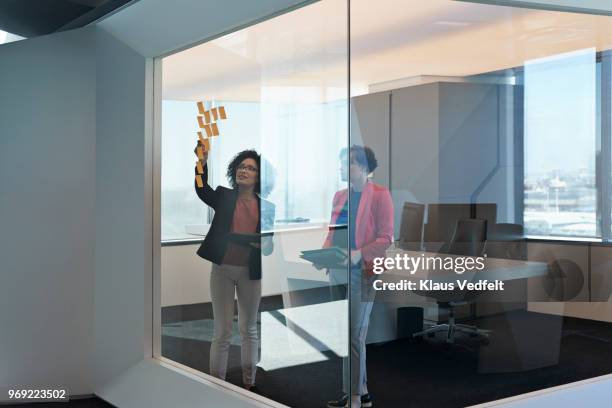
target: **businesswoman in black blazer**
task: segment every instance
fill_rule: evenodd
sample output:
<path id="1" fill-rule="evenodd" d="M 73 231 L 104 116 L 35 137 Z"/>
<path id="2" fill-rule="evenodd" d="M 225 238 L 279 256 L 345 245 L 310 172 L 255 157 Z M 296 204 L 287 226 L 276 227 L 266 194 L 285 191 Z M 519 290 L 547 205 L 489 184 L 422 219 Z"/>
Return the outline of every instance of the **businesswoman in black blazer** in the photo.
<path id="1" fill-rule="evenodd" d="M 274 205 L 260 197 L 261 185 L 260 169 L 261 165 L 261 157 L 255 150 L 246 150 L 237 154 L 228 166 L 227 176 L 232 188 L 219 186 L 214 190 L 208 183 L 207 152 L 202 161 L 204 173 L 202 177 L 203 187 L 194 186 L 198 197 L 215 211 L 211 225 L 205 239 L 197 251 L 199 256 L 213 263 L 210 281 L 210 286 L 214 320 L 214 332 L 210 353 L 210 374 L 225 380 L 234 312 L 234 294 L 237 298 L 239 327 L 241 338 L 241 360 L 244 385 L 246 389 L 257 391 L 254 386 L 259 347 L 257 324 L 257 314 L 261 296 L 261 256 L 271 254 L 274 245 L 270 236 L 245 243 L 239 243 L 229 237 L 229 233 L 246 234 L 254 234 L 272 230 L 275 210 Z"/>

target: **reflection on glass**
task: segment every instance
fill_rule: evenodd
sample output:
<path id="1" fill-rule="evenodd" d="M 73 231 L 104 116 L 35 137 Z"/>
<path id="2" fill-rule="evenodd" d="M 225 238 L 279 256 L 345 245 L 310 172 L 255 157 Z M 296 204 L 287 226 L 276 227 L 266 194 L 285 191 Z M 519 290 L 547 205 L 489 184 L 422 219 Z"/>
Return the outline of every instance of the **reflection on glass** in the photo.
<path id="1" fill-rule="evenodd" d="M 370 297 L 362 295 L 361 303 L 351 301 L 351 344 L 365 331 L 367 389 L 355 385 L 353 403 L 366 396 L 376 406 L 471 406 L 610 373 L 612 365 L 606 355 L 612 351 L 612 310 L 608 304 L 612 290 L 608 272 L 612 254 L 609 244 L 586 242 L 585 237 L 597 237 L 610 229 L 610 202 L 611 135 L 609 122 L 610 68 L 609 53 L 612 48 L 612 21 L 611 17 L 500 6 L 449 0 L 414 2 L 352 0 L 351 5 L 351 144 L 371 147 L 379 163 L 371 181 L 388 188 L 392 196 L 394 241 L 376 261 L 378 272 L 371 283 L 351 270 L 350 288 L 366 291 L 368 282 L 377 289 L 369 312 Z M 358 220 L 352 226 L 356 235 L 376 224 L 373 219 Z M 364 360 L 356 359 L 350 370 L 358 378 Z M 364 195 L 348 201 L 361 211 Z M 579 373 L 569 367 L 575 364 L 584 370 Z"/>
<path id="2" fill-rule="evenodd" d="M 377 277 L 373 270 L 376 258 L 385 258 L 387 249 L 392 245 L 394 235 L 393 204 L 389 190 L 384 186 L 374 183 L 370 178 L 378 166 L 378 162 L 372 148 L 360 145 L 353 145 L 345 152 L 344 165 L 342 171 L 344 176 L 349 178 L 349 188 L 337 193 L 334 202 L 336 208 L 340 208 L 337 216 L 349 222 L 348 241 L 350 269 L 348 290 L 349 294 L 350 329 L 349 333 L 350 343 L 350 354 L 344 366 L 345 372 L 350 372 L 350 385 L 345 382 L 344 393 L 350 396 L 351 406 L 372 405 L 372 398 L 368 390 L 367 371 L 366 342 L 374 300 L 376 293 L 373 283 Z"/>
<path id="3" fill-rule="evenodd" d="M 331 0 L 313 4 L 181 52 L 163 59 L 162 154 L 162 238 L 167 241 L 190 238 L 197 241 L 162 246 L 162 356 L 291 406 L 301 407 L 322 406 L 342 391 L 342 359 L 348 355 L 348 302 L 345 294 L 338 294 L 334 278 L 347 280 L 347 242 L 336 244 L 335 259 L 324 258 L 326 236 L 338 226 L 330 224 L 334 193 L 347 188 L 347 179 L 340 176 L 341 151 L 348 144 L 347 2 Z M 223 106 L 227 119 L 215 121 L 213 111 Z M 219 136 L 207 136 L 209 121 L 217 124 Z M 198 153 L 197 148 L 210 143 L 210 150 Z M 196 146 L 199 131 L 204 142 Z M 327 271 L 336 266 L 333 278 Z M 338 230 L 346 232 L 346 221 Z"/>
<path id="4" fill-rule="evenodd" d="M 346 60 L 346 2 L 322 1 L 164 59 L 162 223 L 165 239 L 205 236 L 213 216 L 198 199 L 193 186 L 196 101 L 203 101 L 207 110 L 224 105 L 228 118 L 219 125 L 220 136 L 212 137 L 207 168 L 210 186 L 232 188 L 226 167 L 237 153 L 252 148 L 262 155 L 258 167 L 261 197 L 274 206 L 274 222 L 259 227 L 273 249 L 267 256 L 261 240 L 261 298 L 254 327 L 252 314 L 241 320 L 234 307 L 221 321 L 211 305 L 211 276 L 219 268 L 195 255 L 200 243 L 162 247 L 162 355 L 206 373 L 224 377 L 217 367 L 226 367 L 225 379 L 241 386 L 254 382 L 262 394 L 290 406 L 381 406 L 468 406 L 610 373 L 612 329 L 608 303 L 612 289 L 609 273 L 612 252 L 607 244 L 584 242 L 611 229 L 605 192 L 609 190 L 612 153 L 600 154 L 612 139 L 604 108 L 609 109 L 612 35 L 611 17 L 438 0 L 409 5 L 391 0 L 351 2 L 351 61 Z M 210 347 L 213 337 L 222 332 L 227 356 L 211 362 Z M 472 284 L 488 280 L 494 287 L 439 289 L 458 280 Z M 403 261 L 431 260 L 434 267 L 403 268 Z M 376 290 L 373 285 L 401 284 L 409 281 L 429 284 Z M 350 112 L 347 97 L 347 61 L 351 65 Z M 466 271 L 466 259 L 484 267 Z M 259 358 L 253 359 L 255 343 L 259 342 Z M 401 263 L 380 264 L 397 256 Z M 435 266 L 437 261 L 449 262 L 449 268 Z M 269 218 L 261 208 L 259 219 Z"/>

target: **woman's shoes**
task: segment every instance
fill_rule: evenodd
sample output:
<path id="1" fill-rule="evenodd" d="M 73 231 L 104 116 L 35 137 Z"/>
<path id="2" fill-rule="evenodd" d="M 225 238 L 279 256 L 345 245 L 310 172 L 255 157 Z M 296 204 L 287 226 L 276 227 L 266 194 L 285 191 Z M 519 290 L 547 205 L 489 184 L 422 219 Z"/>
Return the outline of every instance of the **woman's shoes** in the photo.
<path id="1" fill-rule="evenodd" d="M 327 408 L 350 408 L 349 400 L 349 396 L 345 394 L 344 396 L 337 400 L 332 400 L 327 403 Z M 361 408 L 373 408 L 373 403 L 370 394 L 366 394 L 361 396 Z"/>
<path id="2" fill-rule="evenodd" d="M 332 400 L 328 401 L 327 406 L 327 408 L 343 408 L 348 407 L 349 398 L 350 397 L 346 394 L 337 400 Z"/>

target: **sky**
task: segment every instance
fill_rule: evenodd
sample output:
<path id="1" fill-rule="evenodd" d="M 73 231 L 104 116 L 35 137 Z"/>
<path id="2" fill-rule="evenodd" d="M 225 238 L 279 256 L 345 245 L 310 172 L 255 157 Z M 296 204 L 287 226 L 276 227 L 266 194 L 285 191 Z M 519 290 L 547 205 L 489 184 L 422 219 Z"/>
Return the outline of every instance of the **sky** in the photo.
<path id="1" fill-rule="evenodd" d="M 597 69 L 595 49 L 587 49 L 526 62 L 525 67 L 525 161 L 527 174 L 547 172 L 562 169 L 566 171 L 572 171 L 586 168 L 594 171 L 595 164 L 597 109 Z"/>

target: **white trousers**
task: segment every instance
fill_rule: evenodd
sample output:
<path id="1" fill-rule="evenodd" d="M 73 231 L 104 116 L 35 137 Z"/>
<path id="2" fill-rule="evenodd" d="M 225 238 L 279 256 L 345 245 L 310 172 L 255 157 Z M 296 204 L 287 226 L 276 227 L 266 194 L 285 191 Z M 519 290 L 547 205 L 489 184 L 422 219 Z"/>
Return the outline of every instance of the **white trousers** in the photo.
<path id="1" fill-rule="evenodd" d="M 238 306 L 238 320 L 241 339 L 241 360 L 243 381 L 246 386 L 255 384 L 256 366 L 259 360 L 259 340 L 257 326 L 257 316 L 261 295 L 261 280 L 249 280 L 249 268 L 230 265 L 218 265 L 213 263 L 210 280 L 210 284 L 214 321 L 214 332 L 210 352 L 210 374 L 225 380 L 227 368 L 229 351 L 232 334 L 232 325 L 234 314 L 234 299 L 236 294 Z"/>
<path id="2" fill-rule="evenodd" d="M 375 292 L 371 284 L 372 279 L 368 279 L 365 283 L 363 279 L 363 270 L 359 267 L 350 269 L 351 284 L 349 301 L 350 305 L 350 345 L 349 358 L 343 358 L 343 391 L 348 394 L 350 388 L 353 395 L 363 395 L 368 394 L 367 381 L 366 354 L 366 339 L 369 325 L 370 315 L 372 311 Z M 345 289 L 337 287 L 347 285 L 347 270 L 332 270 L 330 272 L 330 283 L 335 286 L 332 290 L 332 300 L 346 299 Z"/>

